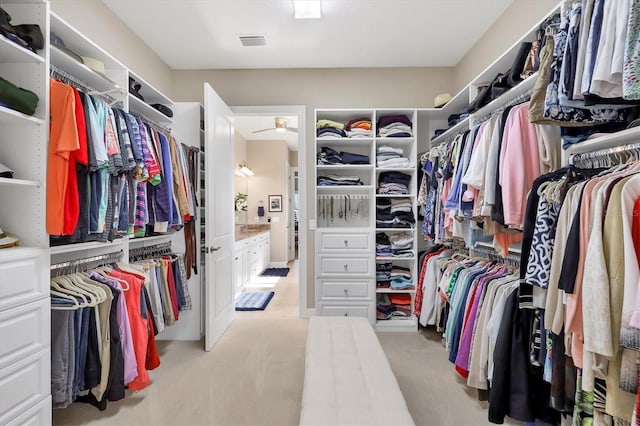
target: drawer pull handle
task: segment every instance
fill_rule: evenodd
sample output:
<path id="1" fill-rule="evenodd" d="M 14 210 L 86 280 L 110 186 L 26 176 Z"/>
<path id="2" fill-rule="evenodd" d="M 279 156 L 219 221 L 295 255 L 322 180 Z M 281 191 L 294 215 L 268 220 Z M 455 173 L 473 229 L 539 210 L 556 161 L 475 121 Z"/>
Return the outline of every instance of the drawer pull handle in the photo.
<path id="1" fill-rule="evenodd" d="M 348 247 L 348 240 L 344 240 L 345 247 Z"/>
<path id="2" fill-rule="evenodd" d="M 348 313 L 346 311 L 344 314 L 345 317 L 348 317 Z"/>
<path id="3" fill-rule="evenodd" d="M 348 269 L 348 264 L 344 264 L 344 270 L 347 271 Z"/>
<path id="4" fill-rule="evenodd" d="M 344 290 L 344 294 L 347 295 L 348 293 L 348 289 L 345 288 Z"/>

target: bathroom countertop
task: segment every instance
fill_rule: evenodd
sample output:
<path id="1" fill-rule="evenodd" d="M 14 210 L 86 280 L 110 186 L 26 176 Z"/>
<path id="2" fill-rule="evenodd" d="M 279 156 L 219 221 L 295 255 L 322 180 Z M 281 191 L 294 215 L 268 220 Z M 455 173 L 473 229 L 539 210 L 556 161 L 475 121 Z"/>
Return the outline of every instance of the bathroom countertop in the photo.
<path id="1" fill-rule="evenodd" d="M 244 239 L 249 238 L 258 234 L 270 231 L 270 225 L 266 224 L 251 224 L 249 225 L 236 225 L 235 230 L 235 241 L 239 241 Z"/>

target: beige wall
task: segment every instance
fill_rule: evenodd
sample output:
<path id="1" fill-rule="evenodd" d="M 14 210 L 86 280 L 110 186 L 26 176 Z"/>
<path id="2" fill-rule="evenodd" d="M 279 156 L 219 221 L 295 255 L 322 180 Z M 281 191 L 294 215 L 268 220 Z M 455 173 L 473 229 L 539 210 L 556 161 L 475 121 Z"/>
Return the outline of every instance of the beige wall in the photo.
<path id="1" fill-rule="evenodd" d="M 289 166 L 292 167 L 297 167 L 298 165 L 298 151 L 289 151 Z"/>
<path id="2" fill-rule="evenodd" d="M 247 161 L 255 174 L 247 179 L 248 187 L 249 223 L 256 223 L 258 202 L 262 201 L 265 208 L 265 216 L 261 218 L 259 223 L 267 223 L 267 217 L 271 216 L 271 240 L 270 245 L 272 262 L 287 262 L 287 225 L 286 221 L 288 205 L 286 201 L 287 187 L 287 171 L 286 164 L 288 157 L 288 148 L 285 141 L 259 141 L 249 140 L 247 144 Z M 269 212 L 268 195 L 282 195 L 283 212 Z"/>
<path id="3" fill-rule="evenodd" d="M 50 0 L 51 10 L 111 55 L 159 90 L 167 94 L 171 94 L 171 81 L 172 71 L 167 64 L 100 0 Z"/>
<path id="4" fill-rule="evenodd" d="M 237 166 L 243 161 L 247 161 L 247 141 L 237 132 L 235 132 L 234 149 L 234 170 L 237 170 Z M 234 193 L 239 193 L 248 194 L 248 178 L 243 176 L 234 175 L 235 191 Z M 248 210 L 244 212 L 235 211 L 235 224 L 248 224 Z"/>
<path id="5" fill-rule="evenodd" d="M 531 29 L 558 4 L 558 0 L 515 0 L 512 5 L 507 8 L 499 18 L 458 63 L 455 68 L 452 94 L 457 93 L 504 52 L 520 39 L 524 33 Z"/>

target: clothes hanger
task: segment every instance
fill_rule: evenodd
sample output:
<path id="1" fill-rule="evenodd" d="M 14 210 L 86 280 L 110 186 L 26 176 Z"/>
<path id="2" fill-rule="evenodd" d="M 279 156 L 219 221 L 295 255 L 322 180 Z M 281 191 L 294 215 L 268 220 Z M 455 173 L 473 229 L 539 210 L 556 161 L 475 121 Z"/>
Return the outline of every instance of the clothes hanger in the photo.
<path id="1" fill-rule="evenodd" d="M 113 101 L 108 103 L 109 106 L 114 106 L 125 99 L 129 95 L 123 88 L 118 87 L 110 89 L 103 91 L 92 90 L 86 93 L 89 95 L 96 96 L 111 95 L 116 94 Z"/>
<path id="2" fill-rule="evenodd" d="M 78 302 L 80 307 L 88 307 L 89 303 L 88 299 L 84 295 L 62 285 L 62 277 L 54 277 L 50 282 L 50 287 L 55 290 L 61 293 L 66 294 L 71 297 L 75 296 L 82 300 L 82 302 Z"/>
<path id="3" fill-rule="evenodd" d="M 65 293 L 54 290 L 50 290 L 50 294 L 57 297 L 73 302 L 73 306 L 57 306 L 53 304 L 51 305 L 50 309 L 55 310 L 77 310 L 82 307 L 76 298 L 72 297 Z"/>

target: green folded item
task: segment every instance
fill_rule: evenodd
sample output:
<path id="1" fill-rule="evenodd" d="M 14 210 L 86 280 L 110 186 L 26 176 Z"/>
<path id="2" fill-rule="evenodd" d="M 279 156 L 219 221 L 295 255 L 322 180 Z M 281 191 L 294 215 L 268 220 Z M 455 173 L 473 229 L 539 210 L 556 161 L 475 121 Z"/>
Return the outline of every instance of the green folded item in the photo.
<path id="1" fill-rule="evenodd" d="M 327 119 L 321 119 L 317 121 L 317 129 L 320 129 L 328 127 L 332 127 L 340 130 L 344 130 L 345 126 L 345 124 L 331 120 Z"/>
<path id="2" fill-rule="evenodd" d="M 18 87 L 12 83 L 0 77 L 0 103 L 10 108 L 28 115 L 32 115 L 35 113 L 39 98 L 34 92 Z"/>

